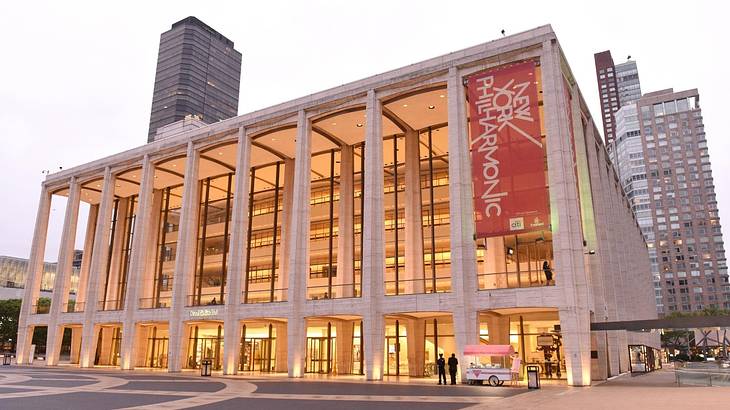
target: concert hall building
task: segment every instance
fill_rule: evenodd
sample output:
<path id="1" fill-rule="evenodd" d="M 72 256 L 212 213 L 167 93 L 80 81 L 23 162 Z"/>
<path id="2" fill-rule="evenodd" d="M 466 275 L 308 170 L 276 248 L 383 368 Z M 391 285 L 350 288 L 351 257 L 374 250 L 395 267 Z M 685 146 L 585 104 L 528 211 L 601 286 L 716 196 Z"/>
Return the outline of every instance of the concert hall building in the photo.
<path id="1" fill-rule="evenodd" d="M 205 359 L 224 374 L 276 372 L 299 378 L 307 374 L 358 375 L 369 381 L 391 376 L 428 377 L 439 353 L 456 354 L 464 371 L 463 347 L 476 344 L 512 344 L 525 365 L 535 363 L 572 385 L 583 386 L 630 369 L 629 345 L 659 346 L 657 334 L 591 330 L 591 323 L 656 318 L 648 249 L 552 27 L 544 26 L 164 138 L 143 146 L 49 175 L 42 184 L 18 337 L 17 362 L 29 363 L 34 328 L 48 326 L 46 365 L 111 366 L 121 369 L 164 368 L 171 372 L 198 368 Z M 68 197 L 50 309 L 37 309 L 52 197 Z M 85 230 L 85 242 L 76 297 L 69 298 L 76 231 Z M 88 203 L 88 224 L 79 227 L 80 203 Z"/>

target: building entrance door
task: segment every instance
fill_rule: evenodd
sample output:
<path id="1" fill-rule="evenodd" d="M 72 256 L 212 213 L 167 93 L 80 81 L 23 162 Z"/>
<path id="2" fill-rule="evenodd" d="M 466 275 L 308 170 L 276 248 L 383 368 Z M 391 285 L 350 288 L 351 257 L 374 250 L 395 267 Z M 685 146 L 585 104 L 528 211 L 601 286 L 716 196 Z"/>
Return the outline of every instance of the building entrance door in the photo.
<path id="1" fill-rule="evenodd" d="M 222 354 L 224 346 L 223 340 L 222 325 L 215 328 L 206 328 L 195 326 L 191 328 L 191 336 L 189 340 L 188 357 L 187 368 L 198 368 L 203 360 L 211 360 L 213 370 L 220 370 L 222 367 Z"/>
<path id="2" fill-rule="evenodd" d="M 270 372 L 274 370 L 275 363 L 272 359 L 272 354 L 274 346 L 272 339 L 266 338 L 248 338 L 243 341 L 241 360 L 241 370 L 246 371 L 253 371 Z"/>
<path id="3" fill-rule="evenodd" d="M 307 337 L 307 364 L 306 373 L 330 373 L 332 370 L 332 360 L 335 355 L 335 338 L 319 337 Z"/>
<path id="4" fill-rule="evenodd" d="M 167 368 L 168 341 L 168 337 L 148 337 L 146 360 L 146 365 L 153 368 Z"/>

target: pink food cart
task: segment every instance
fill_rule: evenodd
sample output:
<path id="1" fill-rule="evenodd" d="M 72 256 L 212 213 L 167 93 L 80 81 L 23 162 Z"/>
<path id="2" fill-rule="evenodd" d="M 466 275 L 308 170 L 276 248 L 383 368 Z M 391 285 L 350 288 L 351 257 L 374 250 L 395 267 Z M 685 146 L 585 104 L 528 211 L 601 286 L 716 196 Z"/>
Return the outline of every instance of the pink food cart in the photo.
<path id="1" fill-rule="evenodd" d="M 470 362 L 469 366 L 466 371 L 466 376 L 468 384 L 484 384 L 485 380 L 490 386 L 502 386 L 505 381 L 515 381 L 519 379 L 521 359 L 515 356 L 515 351 L 511 345 L 485 345 L 467 345 L 464 349 L 464 358 Z"/>

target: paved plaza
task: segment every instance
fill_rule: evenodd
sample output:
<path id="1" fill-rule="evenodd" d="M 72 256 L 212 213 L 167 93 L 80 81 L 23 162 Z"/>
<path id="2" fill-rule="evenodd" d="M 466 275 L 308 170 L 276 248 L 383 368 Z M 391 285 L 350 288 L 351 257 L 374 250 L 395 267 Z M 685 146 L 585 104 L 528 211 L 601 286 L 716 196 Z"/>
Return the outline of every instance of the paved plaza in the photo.
<path id="1" fill-rule="evenodd" d="M 415 381 L 395 383 L 385 382 L 368 383 L 361 381 L 324 381 L 308 379 L 225 377 L 202 378 L 193 373 L 172 374 L 144 371 L 122 372 L 103 369 L 83 370 L 77 368 L 15 367 L 0 367 L 0 409 L 178 409 L 185 408 L 208 409 L 316 409 L 320 410 L 349 409 L 522 409 L 529 408 L 552 409 L 635 409 L 670 408 L 684 402 L 692 408 L 708 407 L 723 408 L 730 392 L 728 387 L 675 387 L 673 371 L 665 370 L 642 376 L 623 375 L 610 381 L 586 388 L 548 385 L 539 390 L 528 391 L 524 386 L 495 388 L 483 386 L 438 386 Z"/>

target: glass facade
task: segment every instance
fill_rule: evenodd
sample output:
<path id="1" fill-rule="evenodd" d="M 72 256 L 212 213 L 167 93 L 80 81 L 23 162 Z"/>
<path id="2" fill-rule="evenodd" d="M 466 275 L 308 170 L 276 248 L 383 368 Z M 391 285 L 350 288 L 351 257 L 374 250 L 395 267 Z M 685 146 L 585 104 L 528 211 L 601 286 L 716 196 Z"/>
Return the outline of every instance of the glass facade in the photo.
<path id="1" fill-rule="evenodd" d="M 242 299 L 243 303 L 281 302 L 286 300 L 287 285 L 281 272 L 282 254 L 281 246 L 284 202 L 284 190 L 293 188 L 284 186 L 286 166 L 282 161 L 258 168 L 252 168 L 250 174 L 248 245 L 246 252 L 246 264 L 248 273 L 245 279 Z"/>

